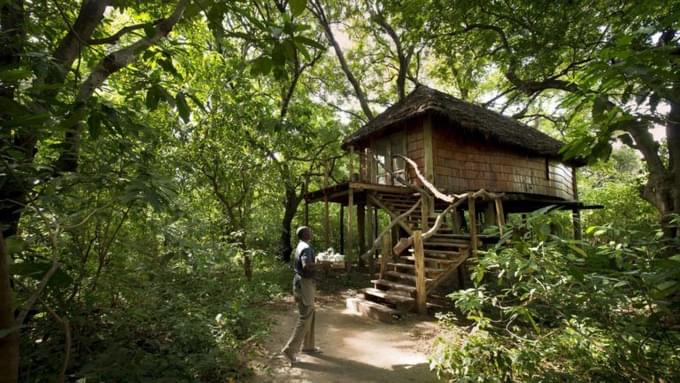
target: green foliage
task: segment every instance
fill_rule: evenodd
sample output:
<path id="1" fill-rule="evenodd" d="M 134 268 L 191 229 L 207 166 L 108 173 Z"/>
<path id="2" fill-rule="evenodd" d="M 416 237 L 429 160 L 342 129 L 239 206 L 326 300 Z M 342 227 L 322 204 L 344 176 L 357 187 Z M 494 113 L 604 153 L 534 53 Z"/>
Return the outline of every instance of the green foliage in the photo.
<path id="1" fill-rule="evenodd" d="M 680 334 L 677 329 L 677 311 L 680 306 L 680 275 L 677 257 L 665 258 L 666 247 L 651 236 L 630 236 L 628 242 L 602 241 L 601 237 L 586 241 L 569 240 L 545 233 L 551 224 L 551 217 L 540 213 L 529 216 L 528 224 L 512 227 L 507 236 L 511 243 L 488 250 L 475 261 L 472 276 L 475 287 L 450 294 L 458 308 L 472 324 L 470 332 L 461 339 L 441 338 L 430 361 L 440 374 L 462 381 L 621 381 L 674 381 L 680 378 L 680 360 L 676 351 L 680 345 Z M 603 237 L 607 235 L 606 227 L 589 229 Z"/>
<path id="2" fill-rule="evenodd" d="M 249 357 L 248 344 L 265 334 L 264 322 L 259 306 L 281 292 L 281 287 L 269 280 L 278 280 L 278 274 L 290 275 L 275 264 L 261 265 L 254 281 L 245 283 L 240 272 L 223 263 L 210 263 L 200 267 L 193 266 L 186 260 L 172 263 L 160 271 L 154 264 L 130 264 L 134 269 L 115 278 L 108 277 L 102 282 L 107 291 L 88 296 L 84 304 L 70 307 L 68 312 L 76 342 L 74 349 L 72 372 L 74 376 L 95 381 L 193 381 L 215 382 L 242 378 L 248 374 L 246 363 Z M 25 339 L 26 363 L 23 373 L 33 381 L 48 381 L 61 360 L 53 357 L 62 353 L 62 329 L 55 325 L 49 316 L 36 314 L 36 330 Z M 52 335 L 46 339 L 41 331 L 49 331 Z"/>
<path id="3" fill-rule="evenodd" d="M 604 209 L 588 210 L 581 212 L 584 227 L 607 227 L 607 233 L 605 238 L 625 242 L 652 235 L 659 219 L 658 213 L 651 204 L 643 200 L 640 196 L 646 176 L 641 161 L 635 152 L 631 149 L 623 147 L 614 151 L 609 161 L 600 163 L 581 170 L 577 179 L 580 191 L 580 199 L 587 203 L 604 205 Z"/>

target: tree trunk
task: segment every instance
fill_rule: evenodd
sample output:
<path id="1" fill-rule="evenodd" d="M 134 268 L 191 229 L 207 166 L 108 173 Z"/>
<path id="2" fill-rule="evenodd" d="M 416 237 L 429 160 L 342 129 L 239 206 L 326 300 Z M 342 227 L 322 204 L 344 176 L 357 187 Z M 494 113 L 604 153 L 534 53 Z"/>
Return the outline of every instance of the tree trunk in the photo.
<path id="1" fill-rule="evenodd" d="M 9 276 L 9 256 L 3 235 L 0 232 L 0 331 L 12 330 L 15 325 L 13 301 Z M 19 331 L 17 329 L 6 335 L 0 334 L 0 383 L 16 383 L 18 379 L 19 353 Z"/>
<path id="2" fill-rule="evenodd" d="M 677 239 L 680 235 L 680 229 L 671 223 L 672 215 L 676 215 L 680 214 L 680 81 L 675 83 L 672 89 L 673 99 L 670 103 L 670 110 L 666 125 L 667 142 L 669 155 L 668 180 L 669 200 L 667 204 L 669 208 L 667 212 L 662 212 L 662 221 L 665 237 Z"/>
<path id="3" fill-rule="evenodd" d="M 282 230 L 281 232 L 279 249 L 280 253 L 280 259 L 284 262 L 290 262 L 292 250 L 291 241 L 291 226 L 299 204 L 301 202 L 301 198 L 297 195 L 296 190 L 293 186 L 285 185 L 285 196 L 284 205 L 285 207 L 282 222 Z"/>
<path id="4" fill-rule="evenodd" d="M 661 217 L 661 225 L 665 237 L 673 247 L 671 240 L 680 238 L 680 231 L 672 223 L 673 216 L 680 214 L 680 103 L 670 101 L 671 108 L 666 121 L 666 129 L 668 152 L 668 165 L 664 164 L 662 157 L 659 153 L 659 145 L 653 138 L 647 126 L 643 124 L 637 124 L 630 127 L 628 131 L 635 140 L 633 147 L 642 153 L 649 174 L 647 182 L 640 195 L 657 209 Z M 675 84 L 673 94 L 680 94 L 680 85 Z M 670 247 L 669 254 L 675 249 Z"/>
<path id="5" fill-rule="evenodd" d="M 318 0 L 312 3 L 313 13 L 320 23 L 328 40 L 332 46 L 335 52 L 342 70 L 353 88 L 358 101 L 365 115 L 370 121 L 374 116 L 369 104 L 368 99 L 361 86 L 360 82 L 355 76 L 347 62 L 341 47 L 340 46 L 333 33 L 330 20 L 328 20 L 326 13 L 321 2 Z"/>

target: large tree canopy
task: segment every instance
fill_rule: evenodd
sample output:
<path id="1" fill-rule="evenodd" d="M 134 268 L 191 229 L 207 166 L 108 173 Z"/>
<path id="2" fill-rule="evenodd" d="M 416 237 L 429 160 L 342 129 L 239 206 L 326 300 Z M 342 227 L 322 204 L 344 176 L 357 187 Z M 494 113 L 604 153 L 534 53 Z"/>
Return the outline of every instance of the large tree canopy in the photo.
<path id="1" fill-rule="evenodd" d="M 463 60 L 473 67 L 473 87 L 481 81 L 494 81 L 498 89 L 495 95 L 479 101 L 509 111 L 514 106 L 514 118 L 541 118 L 564 132 L 569 143 L 564 152 L 565 157 L 608 158 L 614 138 L 637 150 L 644 158 L 649 177 L 642 196 L 660 211 L 665 222 L 667 235 L 673 237 L 679 235 L 670 223 L 671 216 L 680 210 L 680 140 L 678 136 L 680 116 L 680 85 L 678 75 L 680 56 L 680 6 L 674 1 L 620 2 L 601 1 L 571 2 L 530 1 L 496 2 L 460 1 L 442 2 L 435 1 L 427 3 L 428 28 L 423 33 L 428 36 L 438 59 L 448 63 Z M 653 136 L 650 130 L 657 126 L 665 128 L 665 141 Z M 458 83 L 459 71 L 449 71 L 447 78 Z M 465 96 L 470 91 L 464 86 L 458 89 Z M 406 21 L 404 28 L 414 28 Z"/>
<path id="2" fill-rule="evenodd" d="M 241 1 L 181 0 L 0 0 L 0 382 L 66 380 L 68 375 L 89 380 L 125 381 L 142 376 L 157 380 L 222 381 L 241 378 L 245 369 L 241 347 L 263 332 L 256 308 L 289 286 L 288 270 L 274 259 L 290 261 L 293 227 L 302 221 L 300 207 L 306 192 L 347 178 L 348 161 L 340 152 L 341 139 L 424 82 L 533 125 L 566 141 L 564 158 L 580 158 L 593 166 L 582 172 L 584 199 L 613 199 L 607 210 L 583 217 L 594 227 L 586 244 L 546 237 L 516 238 L 517 248 L 491 254 L 476 275 L 498 271 L 498 284 L 487 286 L 481 276 L 476 290 L 458 295 L 459 307 L 482 327 L 487 324 L 483 306 L 514 318 L 543 318 L 533 329 L 558 322 L 540 306 L 548 303 L 586 323 L 611 323 L 622 337 L 606 339 L 590 333 L 593 344 L 611 343 L 620 357 L 638 349 L 641 362 L 622 374 L 627 377 L 655 369 L 650 360 L 667 352 L 666 337 L 677 316 L 680 191 L 680 6 L 678 0 L 612 1 L 367 0 L 356 2 L 329 0 L 263 0 Z M 613 294 L 612 300 L 591 301 L 586 313 L 558 301 L 561 294 L 575 299 L 604 290 Z M 481 347 L 478 354 L 447 354 L 462 358 L 456 367 L 440 365 L 464 376 L 478 355 L 488 355 Z M 534 276 L 519 265 L 545 247 L 547 256 Z M 515 291 L 503 290 L 505 269 L 516 272 Z M 622 319 L 600 317 L 597 311 L 634 313 Z M 311 207 L 311 225 L 321 228 L 321 209 Z M 533 301 L 532 289 L 553 288 Z M 674 360 L 669 361 L 658 376 L 668 377 Z M 130 362 L 129 372 L 115 367 Z M 573 279 L 558 278 L 565 269 Z M 647 340 L 659 341 L 652 352 Z M 508 346 L 503 337 L 493 345 Z"/>

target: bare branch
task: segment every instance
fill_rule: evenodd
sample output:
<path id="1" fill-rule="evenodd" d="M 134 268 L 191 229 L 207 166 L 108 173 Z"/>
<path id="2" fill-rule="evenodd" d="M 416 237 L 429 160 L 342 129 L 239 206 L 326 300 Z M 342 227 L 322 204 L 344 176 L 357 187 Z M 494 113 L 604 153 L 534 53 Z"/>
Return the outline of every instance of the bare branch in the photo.
<path id="1" fill-rule="evenodd" d="M 104 38 L 94 39 L 88 40 L 88 44 L 92 45 L 105 44 L 114 44 L 118 42 L 122 36 L 136 30 L 142 29 L 150 25 L 155 25 L 162 20 L 157 20 L 151 23 L 141 23 L 128 26 L 122 28 L 118 31 L 112 35 Z"/>

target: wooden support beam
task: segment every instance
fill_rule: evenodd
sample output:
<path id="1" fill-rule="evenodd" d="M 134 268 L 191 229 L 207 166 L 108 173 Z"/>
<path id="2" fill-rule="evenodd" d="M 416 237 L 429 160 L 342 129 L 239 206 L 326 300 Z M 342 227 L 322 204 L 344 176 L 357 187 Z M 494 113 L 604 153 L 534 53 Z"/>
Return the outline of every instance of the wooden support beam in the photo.
<path id="1" fill-rule="evenodd" d="M 369 203 L 367 203 L 366 208 L 368 215 L 367 225 L 368 237 L 370 240 L 370 244 L 373 244 L 376 238 L 375 228 L 375 224 L 372 205 Z M 373 276 L 374 268 L 373 270 L 374 265 L 373 254 L 369 254 L 367 260 L 369 272 Z M 360 253 L 364 255 L 364 252 Z"/>
<path id="2" fill-rule="evenodd" d="M 328 249 L 330 246 L 330 219 L 329 214 L 330 216 L 328 196 L 326 192 L 328 185 L 328 176 L 329 178 L 328 169 L 328 163 L 326 163 L 324 169 L 323 189 L 324 191 L 324 241 L 325 249 Z"/>
<path id="3" fill-rule="evenodd" d="M 339 244 L 339 253 L 341 254 L 345 254 L 344 239 L 344 230 L 345 232 L 344 223 L 344 205 L 340 205 L 339 218 L 340 233 Z"/>
<path id="4" fill-rule="evenodd" d="M 390 216 L 392 220 L 397 219 L 398 215 L 392 211 L 386 206 L 377 198 L 373 197 L 372 195 L 368 195 L 368 200 L 372 203 L 385 211 Z M 407 224 L 402 221 L 398 221 L 398 225 L 402 227 L 409 235 L 412 234 L 412 230 Z"/>
<path id="5" fill-rule="evenodd" d="M 468 200 L 469 225 L 470 238 L 472 251 L 471 257 L 476 257 L 477 253 L 477 246 L 478 242 L 477 231 L 476 204 L 475 197 L 469 197 Z"/>
<path id="6" fill-rule="evenodd" d="M 350 189 L 348 198 L 347 217 L 347 239 L 348 239 L 346 256 L 347 264 L 347 268 L 349 271 L 349 266 L 354 260 L 354 234 L 353 230 L 354 222 L 354 194 L 352 189 Z"/>
<path id="7" fill-rule="evenodd" d="M 426 304 L 427 296 L 427 290 L 425 278 L 424 248 L 423 246 L 422 231 L 416 230 L 413 234 L 414 241 L 413 239 L 415 260 L 416 282 L 416 308 L 419 314 L 426 314 L 427 310 Z"/>
<path id="8" fill-rule="evenodd" d="M 391 261 L 392 244 L 391 237 L 390 233 L 386 233 L 382 236 L 381 253 L 379 279 L 383 279 L 386 267 L 387 267 L 387 263 Z"/>
<path id="9" fill-rule="evenodd" d="M 494 203 L 496 210 L 496 212 L 497 224 L 499 228 L 499 232 L 500 236 L 503 236 L 503 232 L 505 224 L 505 215 L 503 206 L 502 201 L 500 198 L 496 198 L 495 200 L 494 198 Z"/>
<path id="10" fill-rule="evenodd" d="M 574 234 L 574 239 L 578 240 L 582 240 L 582 232 L 581 223 L 580 210 L 576 209 L 573 209 L 572 212 L 573 230 Z M 577 175 L 577 171 L 575 167 L 572 167 L 572 184 L 573 194 L 574 200 L 578 200 Z"/>
<path id="11" fill-rule="evenodd" d="M 363 254 L 366 250 L 366 235 L 365 208 L 365 204 L 357 204 L 357 225 L 359 248 L 359 255 Z M 358 260 L 360 266 L 363 266 L 363 261 L 360 257 Z"/>
<path id="12" fill-rule="evenodd" d="M 351 265 L 354 260 L 354 243 L 353 232 L 354 216 L 353 218 L 354 210 L 354 190 L 350 187 L 348 197 L 348 214 L 347 220 L 348 224 L 347 231 L 348 242 L 347 246 L 346 259 L 347 270 L 349 271 Z M 349 166 L 350 178 L 350 182 L 354 177 L 353 161 L 354 163 L 354 147 L 350 145 L 350 159 Z"/>
<path id="13" fill-rule="evenodd" d="M 429 228 L 429 218 L 431 210 L 430 204 L 432 200 L 425 194 L 421 192 L 421 225 L 420 229 L 423 231 L 427 231 Z"/>

